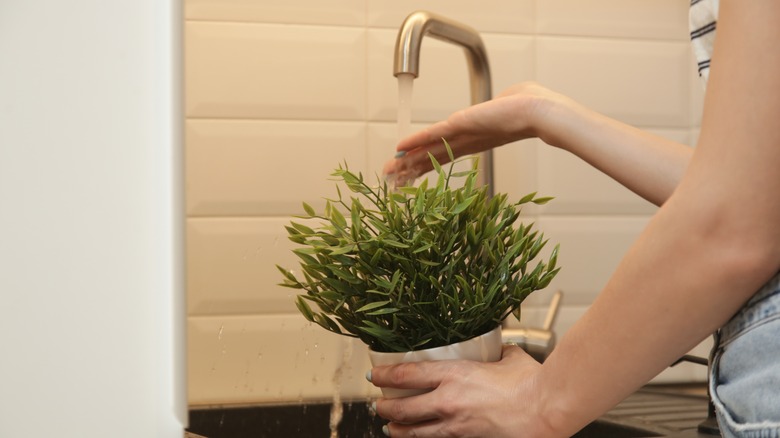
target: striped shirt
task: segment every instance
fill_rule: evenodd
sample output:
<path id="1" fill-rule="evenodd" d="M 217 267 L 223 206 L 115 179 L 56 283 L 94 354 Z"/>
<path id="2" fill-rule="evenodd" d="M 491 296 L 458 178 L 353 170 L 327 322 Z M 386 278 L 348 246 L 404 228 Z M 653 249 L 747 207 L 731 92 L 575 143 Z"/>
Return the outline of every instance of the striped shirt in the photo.
<path id="1" fill-rule="evenodd" d="M 719 0 L 691 0 L 689 17 L 690 33 L 693 49 L 698 65 L 698 71 L 705 83 L 708 79 L 713 45 L 715 37 L 716 25 L 718 13 Z"/>

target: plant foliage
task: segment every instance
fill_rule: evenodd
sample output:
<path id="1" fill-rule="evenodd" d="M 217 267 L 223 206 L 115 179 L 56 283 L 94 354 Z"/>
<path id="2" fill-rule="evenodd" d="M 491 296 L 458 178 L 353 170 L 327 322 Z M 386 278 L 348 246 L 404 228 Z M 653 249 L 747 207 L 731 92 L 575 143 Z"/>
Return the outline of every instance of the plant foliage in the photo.
<path id="1" fill-rule="evenodd" d="M 320 226 L 315 228 L 293 221 L 286 227 L 290 240 L 303 246 L 292 251 L 300 258 L 301 280 L 291 271 L 277 265 L 284 277 L 283 286 L 304 290 L 297 298 L 297 307 L 305 318 L 335 333 L 359 338 L 375 351 L 409 351 L 446 345 L 478 336 L 495 328 L 511 313 L 518 315 L 521 302 L 533 291 L 546 287 L 556 274 L 557 245 L 547 261 L 539 261 L 531 268 L 532 263 L 547 242 L 543 234 L 518 221 L 522 204 L 543 204 L 550 200 L 532 193 L 511 204 L 504 193 L 488 199 L 486 186 L 476 186 L 477 166 L 466 172 L 454 172 L 454 163 L 446 170 L 431 156 L 438 177 L 434 187 L 426 179 L 416 187 L 389 188 L 386 182 L 374 187 L 367 185 L 362 175 L 351 172 L 345 164 L 332 173 L 354 194 L 345 199 L 337 185 L 338 198 L 328 200 L 321 215 L 304 202 L 302 219 L 319 219 Z M 450 188 L 451 179 L 465 177 L 465 184 L 458 188 Z M 446 144 L 452 162 L 452 152 Z"/>

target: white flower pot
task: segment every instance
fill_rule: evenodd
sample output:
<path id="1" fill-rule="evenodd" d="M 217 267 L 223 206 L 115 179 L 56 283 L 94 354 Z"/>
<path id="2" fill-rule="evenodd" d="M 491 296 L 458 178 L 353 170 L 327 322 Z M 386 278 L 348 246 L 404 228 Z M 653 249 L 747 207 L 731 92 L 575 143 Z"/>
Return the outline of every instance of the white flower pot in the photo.
<path id="1" fill-rule="evenodd" d="M 443 360 L 456 360 L 460 359 L 484 362 L 494 362 L 500 360 L 502 352 L 502 346 L 501 327 L 499 326 L 489 332 L 474 338 L 454 344 L 422 350 L 406 352 L 377 352 L 369 349 L 370 360 L 373 366 L 379 366 L 413 362 Z M 380 388 L 385 398 L 396 398 L 416 395 L 431 391 L 433 388 L 423 389 Z"/>

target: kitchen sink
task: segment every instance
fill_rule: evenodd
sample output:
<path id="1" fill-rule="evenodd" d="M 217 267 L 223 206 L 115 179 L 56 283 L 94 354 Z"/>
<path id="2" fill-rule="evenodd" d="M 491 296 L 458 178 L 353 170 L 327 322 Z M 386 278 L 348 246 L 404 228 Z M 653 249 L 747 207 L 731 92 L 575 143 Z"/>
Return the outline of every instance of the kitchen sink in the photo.
<path id="1" fill-rule="evenodd" d="M 682 437 L 704 438 L 696 432 L 697 426 L 707 417 L 707 402 L 706 391 L 691 391 L 689 386 L 648 386 L 629 397 L 598 420 L 590 424 L 577 433 L 573 438 L 597 438 Z M 190 410 L 190 421 L 188 430 L 194 436 L 209 438 L 315 438 L 331 436 L 330 423 L 331 403 L 324 401 L 320 403 L 243 406 L 236 407 L 194 408 Z M 338 438 L 360 438 L 385 437 L 380 430 L 385 421 L 373 414 L 365 400 L 343 403 L 343 418 L 338 427 Z"/>
<path id="2" fill-rule="evenodd" d="M 573 438 L 627 438 L 650 437 L 663 436 L 663 435 L 644 429 L 623 424 L 615 423 L 605 420 L 600 419 L 591 423 L 574 435 Z"/>

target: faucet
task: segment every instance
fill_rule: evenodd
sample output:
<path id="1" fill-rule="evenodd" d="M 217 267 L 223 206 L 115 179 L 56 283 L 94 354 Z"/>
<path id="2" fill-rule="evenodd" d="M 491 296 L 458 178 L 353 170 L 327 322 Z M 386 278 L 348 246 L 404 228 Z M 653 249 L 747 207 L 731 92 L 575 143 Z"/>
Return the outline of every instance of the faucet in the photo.
<path id="1" fill-rule="evenodd" d="M 395 46 L 394 69 L 394 76 L 398 77 L 401 74 L 411 74 L 415 78 L 419 76 L 419 64 L 422 39 L 425 35 L 429 35 L 433 38 L 462 46 L 465 52 L 469 68 L 471 100 L 471 105 L 490 100 L 492 96 L 490 71 L 486 51 L 481 38 L 476 30 L 463 24 L 427 11 L 415 11 L 407 17 L 399 30 Z M 493 178 L 493 161 L 492 150 L 480 153 L 478 180 L 479 184 L 488 186 L 488 196 L 492 197 L 494 193 Z"/>

